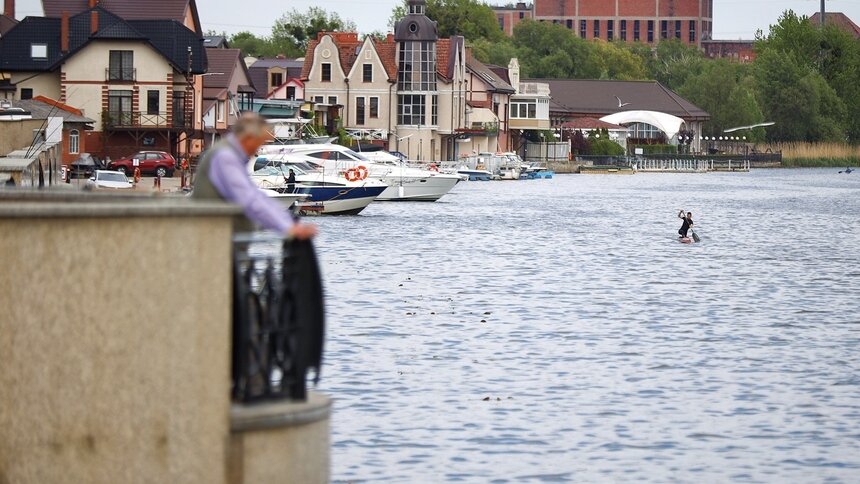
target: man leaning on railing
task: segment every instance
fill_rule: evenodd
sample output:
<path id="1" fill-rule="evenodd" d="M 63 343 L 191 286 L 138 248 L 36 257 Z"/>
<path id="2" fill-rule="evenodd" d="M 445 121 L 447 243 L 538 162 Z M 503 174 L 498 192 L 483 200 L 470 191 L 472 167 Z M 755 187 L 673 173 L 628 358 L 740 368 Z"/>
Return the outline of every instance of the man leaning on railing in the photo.
<path id="1" fill-rule="evenodd" d="M 266 123 L 260 116 L 252 113 L 245 113 L 233 127 L 233 132 L 203 155 L 198 165 L 194 183 L 193 197 L 203 199 L 219 199 L 242 206 L 247 219 L 266 229 L 275 231 L 288 237 L 304 240 L 313 238 L 317 233 L 316 225 L 294 222 L 292 215 L 280 204 L 269 197 L 252 182 L 247 167 L 250 157 L 254 156 L 260 147 L 273 139 Z M 247 232 L 253 229 L 247 222 L 243 227 L 237 227 L 238 231 Z"/>

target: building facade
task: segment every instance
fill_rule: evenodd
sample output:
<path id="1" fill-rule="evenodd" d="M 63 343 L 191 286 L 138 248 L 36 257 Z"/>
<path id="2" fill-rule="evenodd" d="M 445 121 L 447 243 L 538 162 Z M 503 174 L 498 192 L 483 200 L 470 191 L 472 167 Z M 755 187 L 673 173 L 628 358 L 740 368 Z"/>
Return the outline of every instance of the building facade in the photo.
<path id="1" fill-rule="evenodd" d="M 713 0 L 535 0 L 531 8 L 531 17 L 538 21 L 561 24 L 583 39 L 615 40 L 653 44 L 662 40 L 677 39 L 692 45 L 700 46 L 702 40 L 712 39 L 713 25 Z M 528 6 L 521 3 L 513 7 L 494 7 L 496 14 L 504 31 L 510 35 L 516 22 L 528 17 Z"/>
<path id="2" fill-rule="evenodd" d="M 207 148 L 223 136 L 238 120 L 241 112 L 252 109 L 254 92 L 249 75 L 240 50 L 227 48 L 211 47 L 207 49 L 208 71 L 204 77 L 203 102 L 202 112 L 205 133 L 204 144 Z"/>
<path id="3" fill-rule="evenodd" d="M 515 27 L 523 20 L 533 18 L 533 3 L 518 2 L 515 4 L 511 4 L 503 6 L 494 6 L 493 9 L 499 23 L 500 28 L 506 35 L 511 36 Z"/>
<path id="4" fill-rule="evenodd" d="M 395 32 L 384 39 L 368 38 L 361 40 L 357 33 L 321 32 L 308 48 L 302 73 L 305 100 L 313 103 L 315 111 L 336 115 L 341 126 L 354 139 L 381 143 L 390 150 L 403 152 L 411 159 L 430 161 L 451 160 L 473 152 L 499 149 L 499 127 L 504 126 L 505 117 L 498 114 L 506 108 L 507 102 L 501 80 L 492 81 L 474 60 L 471 71 L 467 66 L 465 43 L 463 37 L 439 38 L 435 22 L 426 17 L 424 0 L 409 0 L 407 15 L 396 25 Z M 469 105 L 470 91 L 475 85 L 478 91 L 471 93 L 474 106 Z"/>
<path id="5" fill-rule="evenodd" d="M 7 33 L 0 44 L 0 79 L 7 78 L 14 99 L 29 99 L 42 96 L 79 109 L 83 115 L 94 121 L 94 129 L 86 134 L 86 148 L 96 156 L 116 158 L 144 149 L 169 151 L 175 154 L 193 154 L 202 150 L 202 75 L 206 70 L 207 62 L 192 2 L 178 3 L 177 12 L 152 11 L 150 17 L 179 17 L 190 22 L 191 27 L 174 18 L 163 18 L 155 20 L 125 19 L 102 6 L 109 5 L 121 11 L 129 10 L 130 1 L 74 1 L 44 0 L 45 11 L 50 14 L 59 11 L 58 17 L 28 17 Z M 194 15 L 179 15 L 182 10 L 194 11 Z"/>

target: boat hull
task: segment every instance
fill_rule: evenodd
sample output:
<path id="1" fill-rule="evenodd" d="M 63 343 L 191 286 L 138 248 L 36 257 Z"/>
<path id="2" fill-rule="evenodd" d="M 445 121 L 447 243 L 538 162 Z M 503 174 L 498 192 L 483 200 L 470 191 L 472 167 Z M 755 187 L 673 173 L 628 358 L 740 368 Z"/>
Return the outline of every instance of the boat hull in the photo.
<path id="1" fill-rule="evenodd" d="M 314 212 L 329 215 L 355 215 L 360 213 L 378 197 L 388 187 L 382 186 L 360 187 L 344 187 L 324 186 L 312 187 L 302 187 L 297 191 L 308 195 L 307 200 L 298 204 L 299 212 L 309 213 Z"/>
<path id="2" fill-rule="evenodd" d="M 438 200 L 452 190 L 461 179 L 451 176 L 434 176 L 419 178 L 412 178 L 392 176 L 380 178 L 380 180 L 389 185 L 376 199 L 380 201 L 424 201 L 433 202 Z"/>

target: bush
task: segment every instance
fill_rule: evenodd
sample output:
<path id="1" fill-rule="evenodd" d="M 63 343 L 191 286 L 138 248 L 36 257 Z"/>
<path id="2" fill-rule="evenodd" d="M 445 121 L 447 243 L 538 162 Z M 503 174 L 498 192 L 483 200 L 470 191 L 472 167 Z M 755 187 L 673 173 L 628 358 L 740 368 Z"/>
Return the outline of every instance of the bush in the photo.
<path id="1" fill-rule="evenodd" d="M 590 141 L 590 155 L 595 156 L 623 156 L 625 152 L 624 148 L 617 143 L 608 139 L 598 139 Z"/>
<path id="2" fill-rule="evenodd" d="M 629 148 L 631 154 L 635 154 L 637 148 L 643 149 L 643 155 L 670 154 L 678 154 L 678 148 L 676 145 L 664 144 L 656 144 L 654 145 L 630 145 Z"/>

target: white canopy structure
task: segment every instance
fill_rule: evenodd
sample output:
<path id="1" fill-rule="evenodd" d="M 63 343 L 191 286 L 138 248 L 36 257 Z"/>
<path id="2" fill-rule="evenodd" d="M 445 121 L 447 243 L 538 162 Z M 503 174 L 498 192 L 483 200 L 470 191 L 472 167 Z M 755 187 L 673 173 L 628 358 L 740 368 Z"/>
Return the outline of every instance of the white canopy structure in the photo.
<path id="1" fill-rule="evenodd" d="M 654 126 L 662 131 L 666 134 L 667 139 L 673 139 L 679 132 L 685 121 L 676 116 L 660 112 L 652 111 L 635 110 L 619 112 L 600 118 L 601 122 L 602 121 L 619 125 L 627 125 L 633 123 L 645 123 Z"/>

